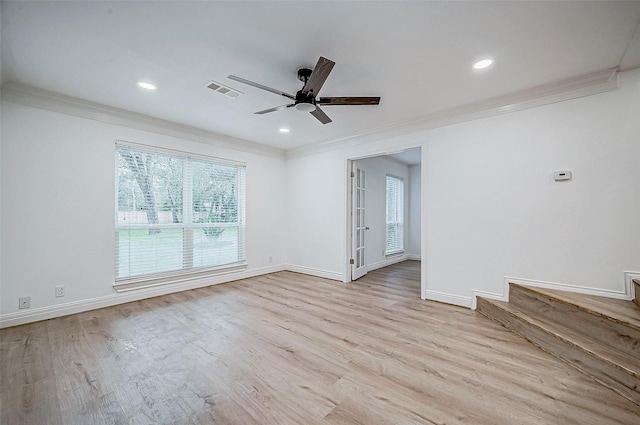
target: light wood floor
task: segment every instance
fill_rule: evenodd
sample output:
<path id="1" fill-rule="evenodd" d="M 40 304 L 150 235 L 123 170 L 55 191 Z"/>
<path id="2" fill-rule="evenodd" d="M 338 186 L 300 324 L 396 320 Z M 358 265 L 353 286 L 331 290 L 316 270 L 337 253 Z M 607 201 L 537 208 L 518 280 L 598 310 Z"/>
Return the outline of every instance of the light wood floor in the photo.
<path id="1" fill-rule="evenodd" d="M 328 424 L 492 424 L 566 424 L 640 424 L 640 408 L 593 381 L 490 320 L 470 310 L 419 299 L 419 263 L 410 261 L 375 271 L 349 285 L 289 272 L 283 272 L 2 330 L 0 351 L 1 369 L 1 424 L 12 424 Z"/>

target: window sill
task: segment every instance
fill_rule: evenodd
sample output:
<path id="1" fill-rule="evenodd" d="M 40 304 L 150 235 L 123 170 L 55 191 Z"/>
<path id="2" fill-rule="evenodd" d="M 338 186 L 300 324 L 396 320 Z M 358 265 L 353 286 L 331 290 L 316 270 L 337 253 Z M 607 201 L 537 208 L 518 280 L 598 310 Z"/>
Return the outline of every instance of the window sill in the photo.
<path id="1" fill-rule="evenodd" d="M 197 271 L 178 273 L 174 273 L 160 276 L 144 277 L 120 280 L 114 283 L 113 287 L 118 293 L 136 290 L 152 288 L 160 286 L 176 284 L 228 274 L 240 272 L 246 270 L 247 266 L 247 262 L 243 262 L 214 268 L 198 269 Z"/>
<path id="2" fill-rule="evenodd" d="M 385 258 L 387 259 L 397 257 L 404 255 L 404 250 L 397 250 L 399 251 L 395 251 L 387 252 L 385 254 Z"/>

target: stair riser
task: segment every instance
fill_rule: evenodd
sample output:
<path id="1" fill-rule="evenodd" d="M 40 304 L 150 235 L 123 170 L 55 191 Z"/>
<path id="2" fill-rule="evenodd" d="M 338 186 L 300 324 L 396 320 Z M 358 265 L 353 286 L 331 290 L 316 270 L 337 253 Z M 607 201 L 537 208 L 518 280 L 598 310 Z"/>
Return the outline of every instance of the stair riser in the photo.
<path id="1" fill-rule="evenodd" d="M 510 286 L 509 302 L 524 310 L 549 318 L 574 330 L 588 335 L 598 341 L 640 359 L 640 330 L 583 310 L 569 304 L 552 299 L 547 296 L 526 290 L 514 285 Z"/>
<path id="2" fill-rule="evenodd" d="M 633 282 L 635 290 L 635 297 L 633 301 L 639 308 L 640 306 L 640 283 L 636 280 L 634 278 Z"/>
<path id="3" fill-rule="evenodd" d="M 635 403 L 640 405 L 640 380 L 609 363 L 586 352 L 580 348 L 548 332 L 544 329 L 534 325 L 496 306 L 488 301 L 478 298 L 477 311 L 486 316 L 498 322 L 513 332 L 525 338 L 545 351 L 569 364 L 588 376 Z"/>

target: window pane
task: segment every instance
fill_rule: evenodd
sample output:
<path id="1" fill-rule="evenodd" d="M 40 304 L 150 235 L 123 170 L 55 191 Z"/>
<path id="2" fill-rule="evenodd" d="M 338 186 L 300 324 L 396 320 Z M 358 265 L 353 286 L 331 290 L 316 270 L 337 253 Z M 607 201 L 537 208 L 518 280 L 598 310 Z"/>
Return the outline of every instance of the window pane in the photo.
<path id="1" fill-rule="evenodd" d="M 241 260 L 239 257 L 239 237 L 238 226 L 232 227 L 213 227 L 195 228 L 193 238 L 193 267 L 210 267 L 237 262 Z"/>
<path id="2" fill-rule="evenodd" d="M 183 230 L 179 228 L 164 228 L 159 231 L 146 229 L 126 229 L 118 231 L 118 250 L 116 254 L 118 267 L 117 277 L 121 278 L 166 272 L 181 269 L 183 265 L 182 251 L 183 247 Z"/>
<path id="3" fill-rule="evenodd" d="M 118 226 L 146 224 L 152 225 L 159 224 L 181 223 L 183 219 L 182 192 L 183 159 L 174 157 L 159 153 L 140 151 L 126 147 L 118 147 Z"/>
<path id="4" fill-rule="evenodd" d="M 403 250 L 403 230 L 404 208 L 404 184 L 403 180 L 392 176 L 387 176 L 386 181 L 386 253 L 398 252 Z"/>
<path id="5" fill-rule="evenodd" d="M 194 223 L 238 223 L 238 167 L 221 164 L 193 161 L 193 198 L 192 202 Z"/>

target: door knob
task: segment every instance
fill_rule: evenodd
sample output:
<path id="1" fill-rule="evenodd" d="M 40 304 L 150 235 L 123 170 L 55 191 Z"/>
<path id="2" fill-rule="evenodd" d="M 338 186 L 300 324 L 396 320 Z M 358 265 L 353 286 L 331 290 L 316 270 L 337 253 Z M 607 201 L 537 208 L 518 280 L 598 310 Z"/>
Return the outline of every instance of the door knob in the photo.
<path id="1" fill-rule="evenodd" d="M 366 230 L 370 230 L 370 227 L 366 226 L 365 229 Z"/>

